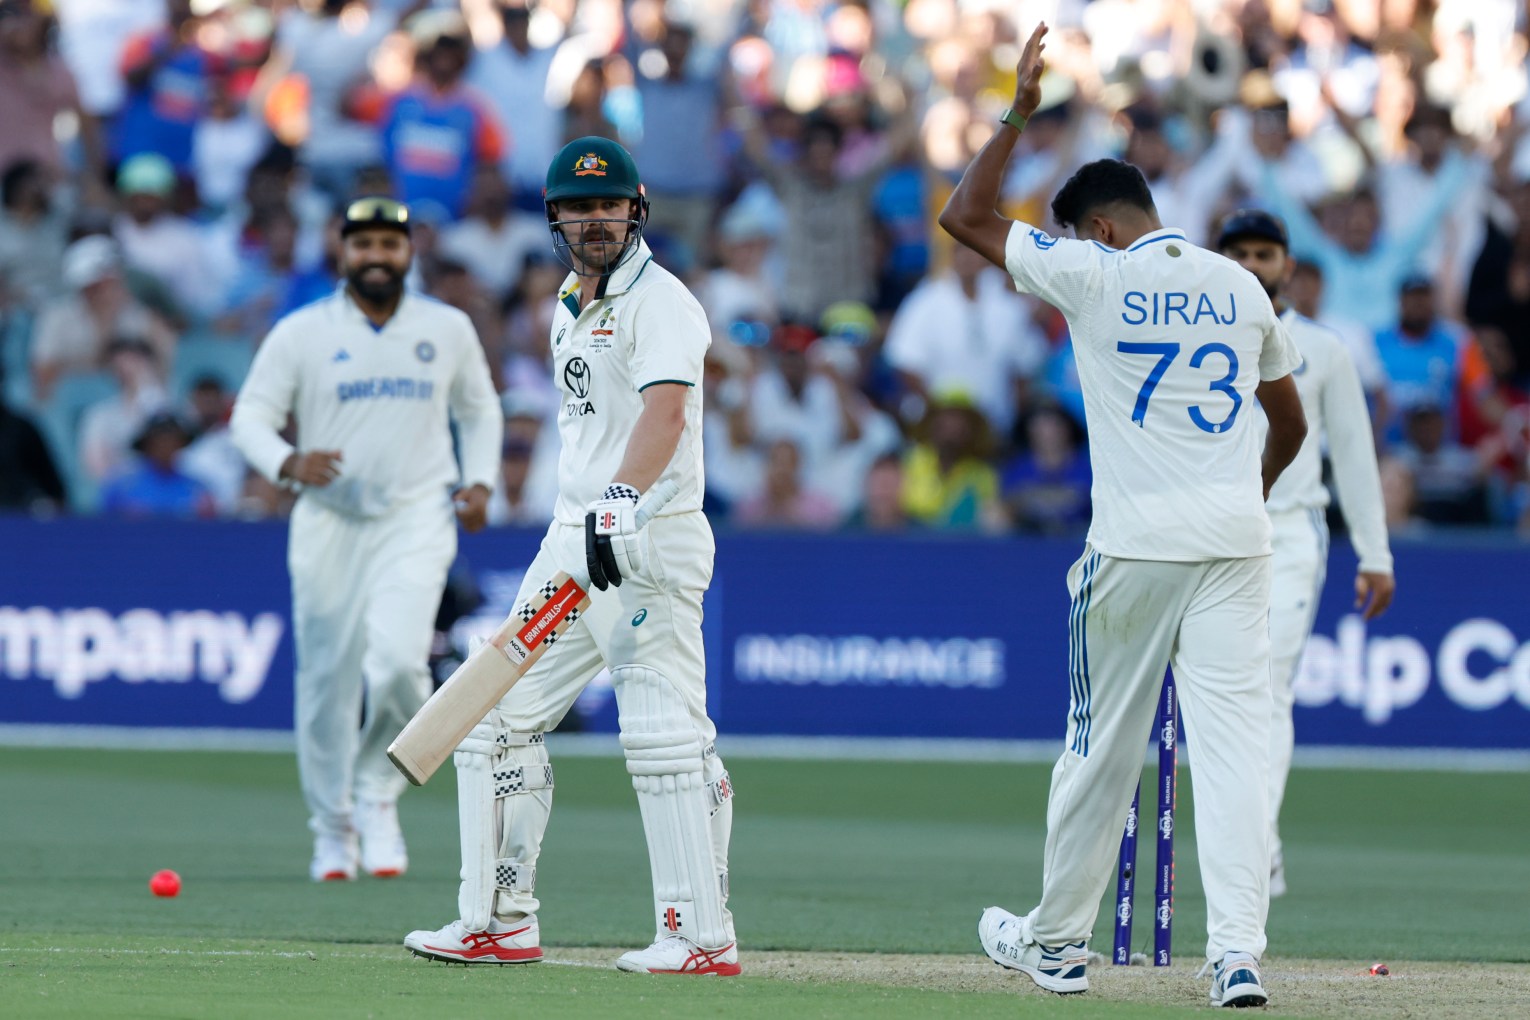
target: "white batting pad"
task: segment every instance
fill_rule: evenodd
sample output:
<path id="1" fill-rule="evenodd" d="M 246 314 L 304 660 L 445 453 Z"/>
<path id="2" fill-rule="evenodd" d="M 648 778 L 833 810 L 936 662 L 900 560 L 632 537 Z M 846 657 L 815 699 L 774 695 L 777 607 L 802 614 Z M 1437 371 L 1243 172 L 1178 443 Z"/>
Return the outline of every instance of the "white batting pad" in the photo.
<path id="1" fill-rule="evenodd" d="M 462 842 L 462 864 L 459 909 L 463 923 L 471 931 L 486 930 L 492 917 L 535 913 L 539 905 L 534 896 L 536 861 L 551 809 L 553 778 L 542 733 L 516 733 L 486 721 L 473 729 L 453 757 L 458 770 L 459 823 Z"/>
<path id="2" fill-rule="evenodd" d="M 685 705 L 666 676 L 646 666 L 622 666 L 612 671 L 621 714 L 621 742 L 638 799 L 648 844 L 659 936 L 678 933 L 705 949 L 723 948 L 733 942 L 731 917 L 726 910 L 724 892 L 726 861 L 717 859 L 712 824 L 717 797 L 706 779 L 702 745 Z M 718 761 L 715 775 L 725 776 Z"/>

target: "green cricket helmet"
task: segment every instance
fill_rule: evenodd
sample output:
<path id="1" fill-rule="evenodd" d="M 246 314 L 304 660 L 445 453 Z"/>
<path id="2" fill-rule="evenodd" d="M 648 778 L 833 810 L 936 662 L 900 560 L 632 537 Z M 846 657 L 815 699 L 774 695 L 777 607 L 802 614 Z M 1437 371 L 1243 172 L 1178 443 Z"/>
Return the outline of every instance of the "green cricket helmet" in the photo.
<path id="1" fill-rule="evenodd" d="M 581 273 L 576 262 L 587 265 L 581 257 L 583 247 L 599 241 L 568 241 L 561 227 L 578 226 L 582 234 L 587 225 L 625 223 L 628 229 L 623 251 L 599 272 L 585 275 L 607 276 L 627 260 L 637 249 L 648 215 L 648 202 L 631 154 L 615 141 L 599 136 L 585 136 L 569 143 L 560 150 L 549 167 L 543 192 L 545 209 L 558 260 L 573 272 Z M 629 198 L 637 202 L 635 216 L 623 219 L 559 219 L 553 204 L 581 198 Z"/>

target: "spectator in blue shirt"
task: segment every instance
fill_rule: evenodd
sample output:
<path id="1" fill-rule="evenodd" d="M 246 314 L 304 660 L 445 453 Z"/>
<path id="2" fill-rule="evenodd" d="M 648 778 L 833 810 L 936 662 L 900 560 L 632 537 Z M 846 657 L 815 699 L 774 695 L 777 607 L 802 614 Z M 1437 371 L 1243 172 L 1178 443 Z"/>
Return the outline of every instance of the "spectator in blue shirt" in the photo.
<path id="1" fill-rule="evenodd" d="M 213 517 L 216 512 L 214 499 L 206 486 L 183 473 L 177 468 L 177 458 L 190 441 L 189 431 L 172 413 L 152 415 L 131 445 L 140 455 L 139 462 L 109 483 L 101 494 L 101 508 L 104 513 L 130 517 Z"/>
<path id="2" fill-rule="evenodd" d="M 1028 415 L 1022 426 L 1027 448 L 1015 457 L 1005 469 L 1001 479 L 1001 494 L 1017 530 L 1046 534 L 1080 533 L 1087 528 L 1091 514 L 1092 474 L 1087 453 L 1083 447 L 1083 429 L 1058 406 L 1041 405 Z"/>
<path id="3" fill-rule="evenodd" d="M 1381 230 L 1381 207 L 1374 193 L 1363 189 L 1350 196 L 1342 213 L 1336 237 L 1328 235 L 1306 206 L 1282 187 L 1271 163 L 1262 163 L 1259 188 L 1271 207 L 1288 224 L 1291 254 L 1319 265 L 1326 281 L 1323 316 L 1357 321 L 1376 331 L 1393 324 L 1394 308 L 1376 296 L 1396 293 L 1440 228 L 1441 221 L 1472 174 L 1472 163 L 1458 151 L 1452 151 L 1444 160 L 1428 191 L 1417 196 L 1416 215 L 1393 234 Z"/>
<path id="4" fill-rule="evenodd" d="M 472 49 L 465 24 L 456 12 L 439 9 L 421 13 L 413 30 L 417 43 L 416 80 L 390 104 L 382 125 L 382 156 L 401 198 L 414 208 L 428 201 L 448 211 L 451 220 L 463 215 L 475 171 L 479 165 L 497 163 L 502 159 L 506 142 L 486 99 L 462 83 Z"/>
<path id="5" fill-rule="evenodd" d="M 1397 324 L 1376 333 L 1376 349 L 1387 380 L 1388 406 L 1394 410 L 1386 438 L 1394 442 L 1401 438 L 1402 419 L 1415 409 L 1426 406 L 1440 408 L 1454 407 L 1460 372 L 1460 360 L 1465 338 L 1463 330 L 1437 316 L 1434 283 L 1427 276 L 1413 275 L 1404 281 L 1399 291 Z M 1449 434 L 1455 434 L 1454 422 L 1450 422 Z"/>

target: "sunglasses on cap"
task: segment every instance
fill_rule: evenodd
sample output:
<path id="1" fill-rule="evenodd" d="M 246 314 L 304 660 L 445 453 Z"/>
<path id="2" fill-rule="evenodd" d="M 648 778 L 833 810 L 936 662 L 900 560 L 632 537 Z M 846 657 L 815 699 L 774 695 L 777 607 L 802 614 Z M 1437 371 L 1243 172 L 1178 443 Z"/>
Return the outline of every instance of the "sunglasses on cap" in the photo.
<path id="1" fill-rule="evenodd" d="M 399 201 L 384 197 L 368 197 L 354 200 L 346 207 L 341 234 L 345 235 L 358 230 L 371 227 L 391 227 L 410 234 L 411 227 L 408 207 Z"/>

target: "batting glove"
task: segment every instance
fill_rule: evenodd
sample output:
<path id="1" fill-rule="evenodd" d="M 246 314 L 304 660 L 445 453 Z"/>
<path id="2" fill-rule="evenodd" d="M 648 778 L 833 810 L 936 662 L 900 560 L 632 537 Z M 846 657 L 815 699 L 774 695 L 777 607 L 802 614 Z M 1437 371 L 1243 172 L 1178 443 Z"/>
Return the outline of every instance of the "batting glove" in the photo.
<path id="1" fill-rule="evenodd" d="M 602 498 L 591 504 L 586 514 L 586 552 L 590 581 L 601 592 L 611 586 L 620 586 L 624 577 L 631 577 L 642 569 L 641 533 L 635 521 L 635 513 L 640 494 L 635 487 L 614 482 L 606 488 Z"/>

